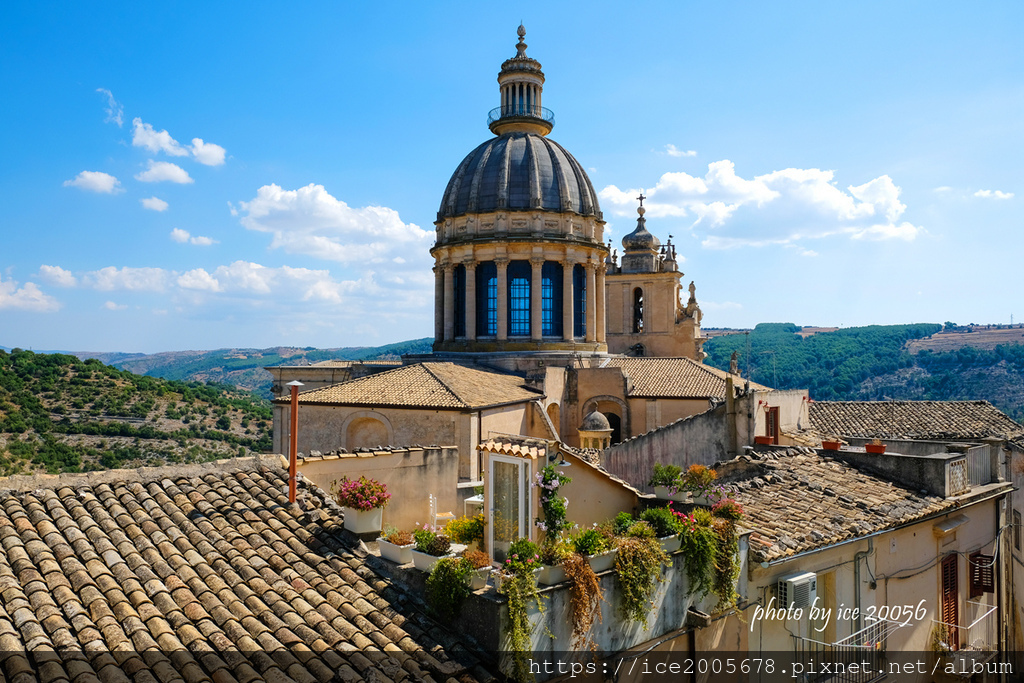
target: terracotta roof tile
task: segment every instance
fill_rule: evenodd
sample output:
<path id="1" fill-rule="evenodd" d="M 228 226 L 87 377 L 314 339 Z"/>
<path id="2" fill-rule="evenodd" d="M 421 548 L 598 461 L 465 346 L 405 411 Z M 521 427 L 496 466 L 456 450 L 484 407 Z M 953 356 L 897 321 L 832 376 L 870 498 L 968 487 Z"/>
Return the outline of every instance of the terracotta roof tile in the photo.
<path id="1" fill-rule="evenodd" d="M 963 439 L 977 439 L 992 436 L 1016 441 L 1024 435 L 1024 425 L 1017 423 L 986 401 L 822 401 L 809 403 L 809 420 L 820 433 L 834 436 L 868 438 L 898 438 L 928 440 Z"/>
<path id="2" fill-rule="evenodd" d="M 664 398 L 710 398 L 725 399 L 725 380 L 729 373 L 684 357 L 612 357 L 605 367 L 620 367 L 633 383 L 629 393 L 631 397 Z M 751 383 L 752 388 L 765 389 L 762 385 Z M 736 377 L 737 387 L 743 381 Z"/>
<path id="3" fill-rule="evenodd" d="M 405 366 L 298 394 L 301 404 L 342 405 L 361 405 L 446 408 L 453 409 L 477 408 L 529 401 L 542 397 L 541 393 L 526 386 L 523 378 L 510 374 L 447 363 L 431 362 Z M 280 398 L 277 403 L 287 403 L 289 399 Z"/>
<path id="4" fill-rule="evenodd" d="M 844 539 L 856 537 L 903 524 L 939 511 L 959 507 L 961 500 L 943 498 L 914 491 L 836 460 L 818 455 L 814 448 L 792 447 L 751 453 L 715 466 L 722 475 L 720 481 L 727 493 L 743 505 L 746 515 L 741 525 L 751 530 L 751 551 L 759 561 L 770 560 L 829 545 Z"/>
<path id="5" fill-rule="evenodd" d="M 317 522 L 287 504 L 287 484 L 280 469 L 262 469 L 256 462 L 245 460 L 190 469 L 191 477 L 168 469 L 125 472 L 55 480 L 50 487 L 23 492 L 0 489 L 0 649 L 11 654 L 4 662 L 4 679 L 112 683 L 174 681 L 189 683 L 254 683 L 258 680 L 303 683 L 325 683 L 333 678 L 373 680 L 444 680 L 455 674 L 461 682 L 473 680 L 472 664 L 458 665 L 442 651 L 425 652 L 435 644 L 429 638 L 410 636 L 404 620 L 377 591 L 385 586 L 340 539 L 341 521 L 323 491 L 304 483 L 306 498 L 319 500 Z"/>

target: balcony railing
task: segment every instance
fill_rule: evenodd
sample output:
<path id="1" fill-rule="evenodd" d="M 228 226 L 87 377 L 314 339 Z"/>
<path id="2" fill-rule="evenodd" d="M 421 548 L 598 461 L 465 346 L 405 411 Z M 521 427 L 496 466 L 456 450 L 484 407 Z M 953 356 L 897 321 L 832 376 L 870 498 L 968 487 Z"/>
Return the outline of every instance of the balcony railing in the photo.
<path id="1" fill-rule="evenodd" d="M 957 644 L 957 648 L 949 647 L 958 651 L 970 651 L 993 652 L 998 649 L 998 623 L 994 615 L 997 610 L 997 606 L 968 600 L 968 617 L 973 619 L 967 627 L 934 620 L 936 624 L 943 626 L 947 631 L 956 633 L 957 637 L 948 639 Z"/>
<path id="2" fill-rule="evenodd" d="M 890 634 L 905 624 L 891 620 L 877 620 L 847 637 L 833 643 L 827 643 L 803 637 L 793 636 L 796 654 L 795 661 L 805 664 L 804 671 L 815 671 L 814 662 L 830 662 L 836 666 L 829 667 L 829 673 L 808 675 L 806 680 L 818 683 L 830 682 L 845 683 L 869 683 L 885 678 L 886 640 Z M 870 661 L 870 667 L 861 665 Z"/>
<path id="3" fill-rule="evenodd" d="M 489 125 L 501 119 L 516 117 L 524 117 L 537 118 L 553 125 L 554 123 L 554 115 L 551 110 L 541 106 L 520 104 L 502 106 L 493 109 L 489 112 L 487 124 Z"/>

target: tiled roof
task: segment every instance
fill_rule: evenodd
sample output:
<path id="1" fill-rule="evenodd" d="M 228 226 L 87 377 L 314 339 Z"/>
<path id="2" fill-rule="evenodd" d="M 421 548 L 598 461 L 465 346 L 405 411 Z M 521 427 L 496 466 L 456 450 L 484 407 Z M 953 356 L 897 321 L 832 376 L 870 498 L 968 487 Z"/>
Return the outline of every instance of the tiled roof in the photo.
<path id="1" fill-rule="evenodd" d="M 820 433 L 835 436 L 868 438 L 945 439 L 975 439 L 993 436 L 1012 440 L 1024 435 L 1024 428 L 986 401 L 823 401 L 810 403 L 809 420 Z"/>
<path id="2" fill-rule="evenodd" d="M 684 357 L 613 357 L 605 367 L 621 367 L 632 381 L 632 388 L 629 395 L 633 397 L 696 398 L 715 398 L 725 400 L 725 380 L 729 373 Z M 733 377 L 738 388 L 743 381 L 738 377 Z M 763 389 L 762 385 L 751 383 L 752 388 Z"/>
<path id="3" fill-rule="evenodd" d="M 478 450 L 501 455 L 510 455 L 533 458 L 545 458 L 548 446 L 548 441 L 526 437 L 508 436 L 499 436 L 483 442 L 478 446 Z"/>
<path id="4" fill-rule="evenodd" d="M 358 361 L 348 360 L 324 360 L 312 364 L 311 367 L 350 367 L 355 364 L 372 366 L 376 365 L 397 366 L 402 364 L 402 360 L 362 360 Z"/>
<path id="5" fill-rule="evenodd" d="M 400 615 L 394 590 L 372 573 L 342 539 L 340 520 L 320 489 L 303 487 L 307 502 L 322 507 L 306 514 L 287 504 L 287 484 L 279 467 L 265 469 L 252 459 L 185 468 L 158 468 L 34 479 L 32 491 L 0 490 L 0 641 L 5 681 L 70 681 L 76 683 L 256 683 L 326 683 L 330 681 L 465 680 L 471 673 L 451 658 L 425 630 L 431 626 L 421 617 Z"/>
<path id="6" fill-rule="evenodd" d="M 920 493 L 863 472 L 845 463 L 818 455 L 814 448 L 792 447 L 788 449 L 773 449 L 742 456 L 732 461 L 716 464 L 724 489 L 744 506 L 745 515 L 742 526 L 753 530 L 750 539 L 750 551 L 759 561 L 771 560 L 829 545 L 907 523 L 935 512 L 960 507 L 960 501 Z"/>
<path id="7" fill-rule="evenodd" d="M 457 409 L 478 408 L 530 401 L 542 397 L 541 393 L 526 387 L 523 377 L 463 366 L 447 362 L 430 362 L 405 366 L 298 394 L 301 404 L 390 406 L 395 407 L 420 407 Z M 289 399 L 283 398 L 277 401 L 285 404 Z"/>

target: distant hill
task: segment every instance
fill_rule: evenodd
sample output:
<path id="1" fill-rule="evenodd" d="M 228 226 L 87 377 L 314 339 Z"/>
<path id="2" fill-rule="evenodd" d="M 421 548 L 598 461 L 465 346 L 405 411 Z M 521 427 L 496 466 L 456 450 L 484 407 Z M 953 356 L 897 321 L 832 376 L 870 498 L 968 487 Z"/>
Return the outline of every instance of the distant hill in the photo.
<path id="1" fill-rule="evenodd" d="M 282 364 L 309 364 L 327 360 L 365 360 L 396 359 L 405 354 L 430 352 L 434 338 L 423 338 L 374 347 L 348 347 L 325 349 L 285 347 L 276 347 L 264 349 L 222 349 L 211 351 L 182 351 L 151 354 L 103 353 L 75 353 L 79 358 L 93 358 L 137 374 L 173 380 L 207 382 L 230 385 L 253 392 L 266 398 L 271 398 L 271 376 L 262 368 Z"/>
<path id="2" fill-rule="evenodd" d="M 811 398 L 818 400 L 988 400 L 1016 420 L 1024 420 L 1024 344 L 1000 344 L 988 349 L 958 346 L 957 350 L 933 351 L 927 348 L 930 340 L 941 340 L 945 346 L 947 335 L 940 324 L 926 324 L 855 327 L 826 331 L 816 327 L 814 335 L 803 335 L 804 329 L 790 323 L 761 323 L 748 335 L 719 336 L 708 340 L 703 347 L 709 355 L 706 363 L 727 370 L 731 354 L 738 351 L 740 372 L 754 381 L 783 389 L 808 388 Z M 964 333 L 958 337 L 968 343 L 976 339 L 990 343 L 988 335 Z M 917 354 L 909 350 L 923 348 Z"/>
<path id="3" fill-rule="evenodd" d="M 93 359 L 83 360 L 65 354 L 41 354 L 15 349 L 9 352 L 0 350 L 0 475 L 6 476 L 17 473 L 79 471 L 198 461 L 269 451 L 271 444 L 271 409 L 267 400 L 233 387 L 167 380 L 136 375 Z"/>

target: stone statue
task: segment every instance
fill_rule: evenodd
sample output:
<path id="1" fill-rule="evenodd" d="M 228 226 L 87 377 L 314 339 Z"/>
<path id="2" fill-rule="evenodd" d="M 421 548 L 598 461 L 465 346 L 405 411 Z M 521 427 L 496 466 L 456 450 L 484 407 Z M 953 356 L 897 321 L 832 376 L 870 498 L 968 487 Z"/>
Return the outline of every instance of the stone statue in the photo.
<path id="1" fill-rule="evenodd" d="M 738 351 L 733 351 L 730 358 L 730 368 L 729 370 L 730 374 L 737 375 L 739 374 L 738 361 Z"/>
<path id="2" fill-rule="evenodd" d="M 695 285 L 693 280 L 689 285 L 690 298 L 688 302 L 694 303 L 696 302 L 695 293 Z"/>

